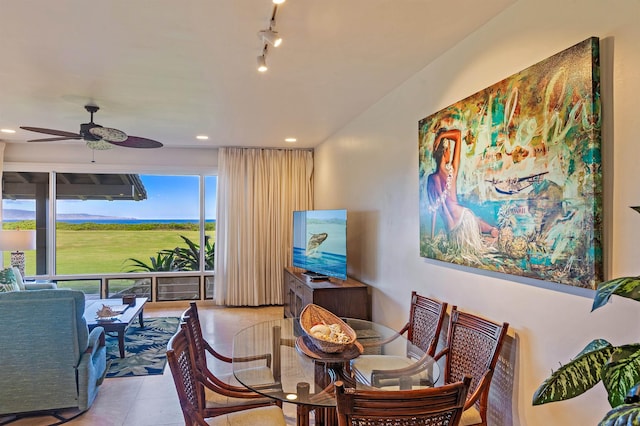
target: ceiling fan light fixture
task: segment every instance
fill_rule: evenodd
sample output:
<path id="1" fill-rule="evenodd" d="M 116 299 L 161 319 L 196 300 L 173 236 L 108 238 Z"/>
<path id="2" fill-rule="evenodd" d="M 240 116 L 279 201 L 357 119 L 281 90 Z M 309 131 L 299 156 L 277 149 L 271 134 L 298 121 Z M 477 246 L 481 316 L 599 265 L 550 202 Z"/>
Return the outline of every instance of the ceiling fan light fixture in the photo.
<path id="1" fill-rule="evenodd" d="M 282 43 L 282 37 L 275 31 L 270 28 L 270 29 L 260 31 L 258 34 L 261 39 L 266 43 L 270 44 L 274 47 L 279 47 Z"/>
<path id="2" fill-rule="evenodd" d="M 114 145 L 108 142 L 103 140 L 93 141 L 89 141 L 85 140 L 86 146 L 91 149 L 94 150 L 108 150 L 114 148 Z"/>
<path id="3" fill-rule="evenodd" d="M 258 66 L 257 70 L 262 73 L 266 72 L 268 69 L 268 67 L 266 63 L 266 58 L 265 54 L 264 54 L 257 56 L 257 60 Z"/>

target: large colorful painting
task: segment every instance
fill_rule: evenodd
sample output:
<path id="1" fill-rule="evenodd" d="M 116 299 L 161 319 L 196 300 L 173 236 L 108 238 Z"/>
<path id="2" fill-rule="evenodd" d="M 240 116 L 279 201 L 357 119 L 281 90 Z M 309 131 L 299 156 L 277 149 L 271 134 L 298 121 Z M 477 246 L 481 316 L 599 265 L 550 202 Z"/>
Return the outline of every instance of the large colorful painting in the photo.
<path id="1" fill-rule="evenodd" d="M 420 245 L 421 256 L 459 264 L 592 289 L 602 280 L 600 115 L 598 38 L 590 38 L 535 65 L 419 121 Z"/>

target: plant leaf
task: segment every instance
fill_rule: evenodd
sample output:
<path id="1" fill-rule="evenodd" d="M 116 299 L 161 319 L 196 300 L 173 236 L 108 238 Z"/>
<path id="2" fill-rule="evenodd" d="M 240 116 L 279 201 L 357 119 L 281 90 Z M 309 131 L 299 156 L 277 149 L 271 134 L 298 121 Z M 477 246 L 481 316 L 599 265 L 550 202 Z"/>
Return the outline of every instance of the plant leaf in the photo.
<path id="1" fill-rule="evenodd" d="M 601 374 L 602 368 L 608 361 L 614 349 L 610 343 L 603 339 L 596 339 L 589 343 L 575 358 L 552 373 L 550 377 L 545 380 L 535 392 L 533 398 L 533 405 L 539 405 L 551 402 L 566 400 L 577 396 L 583 393 L 597 384 L 601 379 Z"/>
<path id="2" fill-rule="evenodd" d="M 636 277 L 623 277 L 610 280 L 599 284 L 595 295 L 592 307 L 592 311 L 605 305 L 613 294 L 640 301 L 640 276 Z"/>
<path id="3" fill-rule="evenodd" d="M 616 407 L 608 412 L 598 425 L 599 426 L 625 426 L 640 425 L 640 404 L 624 404 Z"/>
<path id="4" fill-rule="evenodd" d="M 630 389 L 640 382 L 640 344 L 630 344 L 621 346 L 615 349 L 608 364 L 604 366 L 602 373 L 602 379 L 608 394 L 609 401 L 612 407 L 616 407 L 624 403 L 625 396 L 629 393 Z"/>

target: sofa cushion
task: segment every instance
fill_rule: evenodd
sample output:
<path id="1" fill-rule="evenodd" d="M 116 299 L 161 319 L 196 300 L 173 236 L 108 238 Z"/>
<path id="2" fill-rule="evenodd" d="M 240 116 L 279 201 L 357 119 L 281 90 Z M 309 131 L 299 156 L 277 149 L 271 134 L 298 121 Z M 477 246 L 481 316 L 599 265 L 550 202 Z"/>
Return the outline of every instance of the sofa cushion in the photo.
<path id="1" fill-rule="evenodd" d="M 6 268 L 0 271 L 0 292 L 20 291 L 20 288 L 18 284 L 14 271 L 10 268 Z"/>

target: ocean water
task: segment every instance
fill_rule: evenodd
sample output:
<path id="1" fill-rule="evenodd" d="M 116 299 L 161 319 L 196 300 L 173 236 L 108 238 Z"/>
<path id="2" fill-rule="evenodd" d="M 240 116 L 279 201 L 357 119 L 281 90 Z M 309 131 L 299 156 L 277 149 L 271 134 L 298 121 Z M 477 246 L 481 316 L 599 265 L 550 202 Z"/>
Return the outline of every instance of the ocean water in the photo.
<path id="1" fill-rule="evenodd" d="M 318 273 L 327 275 L 337 277 L 343 280 L 347 278 L 347 262 L 346 255 L 337 254 L 328 252 L 318 251 L 312 256 L 307 256 L 306 249 L 293 247 L 293 265 L 297 267 Z"/>

